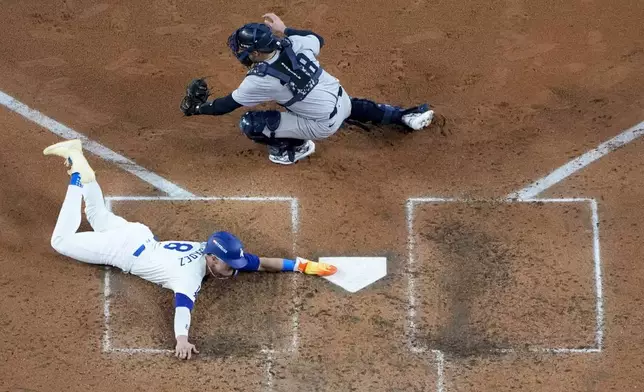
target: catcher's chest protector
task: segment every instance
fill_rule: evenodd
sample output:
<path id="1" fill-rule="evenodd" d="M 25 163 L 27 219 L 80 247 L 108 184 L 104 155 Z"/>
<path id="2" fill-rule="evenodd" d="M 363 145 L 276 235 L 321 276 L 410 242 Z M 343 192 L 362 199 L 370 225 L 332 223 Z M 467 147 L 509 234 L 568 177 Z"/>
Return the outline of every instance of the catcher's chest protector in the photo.
<path id="1" fill-rule="evenodd" d="M 296 102 L 303 100 L 318 83 L 323 68 L 318 66 L 305 55 L 302 53 L 296 54 L 289 45 L 279 53 L 278 59 L 271 64 L 264 62 L 259 63 L 252 68 L 247 74 L 263 77 L 267 75 L 278 78 L 282 84 L 287 86 L 293 95 L 291 99 L 281 106 L 287 107 Z"/>

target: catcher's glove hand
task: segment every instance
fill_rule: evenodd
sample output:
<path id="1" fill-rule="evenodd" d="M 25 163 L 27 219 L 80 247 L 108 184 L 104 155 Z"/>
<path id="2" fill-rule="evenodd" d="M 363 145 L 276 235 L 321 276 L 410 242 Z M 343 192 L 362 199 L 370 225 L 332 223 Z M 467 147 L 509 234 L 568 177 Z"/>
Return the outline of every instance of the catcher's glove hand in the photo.
<path id="1" fill-rule="evenodd" d="M 187 85 L 186 93 L 181 102 L 180 108 L 184 115 L 189 116 L 197 113 L 197 107 L 205 103 L 209 97 L 210 93 L 208 86 L 204 78 L 197 78 L 199 79 L 194 79 Z"/>

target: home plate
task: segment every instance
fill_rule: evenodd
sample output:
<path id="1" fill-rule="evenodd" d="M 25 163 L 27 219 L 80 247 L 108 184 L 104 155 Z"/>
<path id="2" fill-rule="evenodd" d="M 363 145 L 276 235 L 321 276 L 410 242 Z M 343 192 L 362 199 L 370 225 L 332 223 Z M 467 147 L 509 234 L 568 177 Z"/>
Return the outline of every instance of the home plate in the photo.
<path id="1" fill-rule="evenodd" d="M 334 275 L 328 276 L 323 278 L 335 284 L 352 293 L 356 292 L 386 276 L 387 272 L 386 261 L 386 257 L 320 257 L 319 261 L 336 266 L 338 270 Z"/>

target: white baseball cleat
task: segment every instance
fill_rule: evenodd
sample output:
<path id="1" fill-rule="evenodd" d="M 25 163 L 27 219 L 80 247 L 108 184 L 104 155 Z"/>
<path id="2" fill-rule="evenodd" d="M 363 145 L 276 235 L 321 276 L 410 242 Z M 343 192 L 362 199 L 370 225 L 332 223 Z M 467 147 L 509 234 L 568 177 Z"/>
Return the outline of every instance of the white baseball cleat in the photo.
<path id="1" fill-rule="evenodd" d="M 281 154 L 277 154 L 269 153 L 269 160 L 275 163 L 279 164 L 288 165 L 293 164 L 302 159 L 314 153 L 315 151 L 315 143 L 309 139 L 306 143 L 301 146 L 296 148 L 291 160 L 287 151 L 283 151 Z"/>
<path id="2" fill-rule="evenodd" d="M 82 149 L 82 144 L 80 139 L 75 139 L 61 142 L 51 145 L 43 150 L 43 155 L 55 155 L 64 158 L 66 165 L 72 167 L 66 172 L 70 175 L 75 172 L 78 172 L 81 178 L 81 183 L 89 183 L 95 181 L 95 174 L 83 154 Z"/>
<path id="3" fill-rule="evenodd" d="M 419 130 L 424 128 L 430 125 L 434 115 L 434 110 L 428 110 L 422 113 L 412 113 L 404 115 L 402 118 L 403 123 L 409 127 L 415 130 Z"/>

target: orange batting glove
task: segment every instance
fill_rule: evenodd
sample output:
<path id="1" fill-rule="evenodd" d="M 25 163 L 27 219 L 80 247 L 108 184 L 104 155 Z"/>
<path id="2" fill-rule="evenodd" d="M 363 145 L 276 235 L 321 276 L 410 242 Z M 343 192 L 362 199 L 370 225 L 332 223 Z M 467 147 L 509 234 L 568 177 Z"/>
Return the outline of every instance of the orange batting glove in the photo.
<path id="1" fill-rule="evenodd" d="M 302 273 L 310 275 L 323 276 L 329 276 L 335 274 L 337 271 L 337 267 L 329 264 L 318 262 L 311 261 L 303 258 L 297 257 L 297 270 Z"/>

